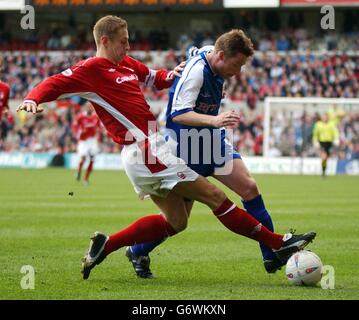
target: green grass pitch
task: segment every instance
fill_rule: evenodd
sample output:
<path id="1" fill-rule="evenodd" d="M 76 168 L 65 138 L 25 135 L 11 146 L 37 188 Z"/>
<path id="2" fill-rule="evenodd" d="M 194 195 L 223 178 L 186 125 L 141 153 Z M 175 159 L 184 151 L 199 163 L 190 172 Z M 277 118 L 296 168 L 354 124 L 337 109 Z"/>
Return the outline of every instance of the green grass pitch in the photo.
<path id="1" fill-rule="evenodd" d="M 26 170 L 0 169 L 0 299 L 231 299 L 359 299 L 359 178 L 342 176 L 329 177 L 324 180 L 317 176 L 279 176 L 261 175 L 256 178 L 278 232 L 284 233 L 294 227 L 298 233 L 313 230 L 317 232 L 317 238 L 308 248 L 318 254 L 325 265 L 332 265 L 335 269 L 335 290 L 324 290 L 320 287 L 296 287 L 289 285 L 282 270 L 271 276 L 264 272 L 257 243 L 233 233 L 224 228 L 204 205 L 195 204 L 188 228 L 182 233 L 168 240 L 152 253 L 152 270 L 157 278 L 150 280 L 139 279 L 135 276 L 132 267 L 125 257 L 123 248 L 114 253 L 92 271 L 90 279 L 83 282 L 80 272 L 80 260 L 88 247 L 90 235 L 97 230 L 111 234 L 123 228 L 139 217 L 158 212 L 152 202 L 139 200 L 124 172 L 94 171 L 90 187 L 85 187 L 75 182 L 73 172 L 61 169 Z M 32 265 L 35 270 L 35 290 L 23 290 L 20 284 L 23 275 L 20 270 L 23 265 Z M 227 194 L 240 205 L 240 198 L 227 190 Z"/>

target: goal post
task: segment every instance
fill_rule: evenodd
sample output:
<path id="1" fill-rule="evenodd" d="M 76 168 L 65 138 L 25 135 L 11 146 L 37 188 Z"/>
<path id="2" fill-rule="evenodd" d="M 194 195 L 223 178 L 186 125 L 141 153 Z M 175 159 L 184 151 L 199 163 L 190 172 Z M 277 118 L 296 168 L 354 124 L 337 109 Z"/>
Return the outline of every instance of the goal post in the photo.
<path id="1" fill-rule="evenodd" d="M 286 128 L 290 127 L 289 121 L 301 123 L 302 119 L 313 117 L 317 114 L 321 114 L 335 110 L 344 114 L 346 114 L 359 111 L 359 99 L 339 98 L 304 97 L 267 97 L 264 102 L 263 144 L 263 157 L 271 157 L 275 156 L 275 152 L 272 150 L 277 150 L 274 145 L 276 143 L 275 136 L 281 135 L 283 143 L 290 143 L 291 136 L 293 136 L 292 128 L 289 129 L 286 138 L 286 132 L 280 132 Z M 297 147 L 304 151 L 305 144 L 310 144 L 303 138 L 301 145 Z M 278 156 L 293 156 L 291 155 L 283 155 L 278 154 Z M 300 154 L 295 156 L 303 156 L 303 152 Z M 301 138 L 297 136 L 299 142 Z M 300 127 L 298 131 L 302 130 Z"/>

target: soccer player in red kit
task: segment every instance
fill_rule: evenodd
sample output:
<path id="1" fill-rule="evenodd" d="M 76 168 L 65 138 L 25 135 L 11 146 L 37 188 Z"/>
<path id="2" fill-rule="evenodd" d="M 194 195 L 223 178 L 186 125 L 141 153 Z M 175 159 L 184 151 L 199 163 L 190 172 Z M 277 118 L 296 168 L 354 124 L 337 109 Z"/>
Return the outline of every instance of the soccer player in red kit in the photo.
<path id="1" fill-rule="evenodd" d="M 82 272 L 84 280 L 88 278 L 92 269 L 106 258 L 111 253 L 125 246 L 159 240 L 176 234 L 186 228 L 188 216 L 184 197 L 199 201 L 207 205 L 222 224 L 235 233 L 242 235 L 260 242 L 275 250 L 279 258 L 287 260 L 293 252 L 300 250 L 313 240 L 316 234 L 312 231 L 301 235 L 273 233 L 251 216 L 228 199 L 224 192 L 189 168 L 182 159 L 175 157 L 163 138 L 157 131 L 155 119 L 141 91 L 139 83 L 153 84 L 159 89 L 171 86 L 178 69 L 173 72 L 162 70 L 154 71 L 127 55 L 129 49 L 127 24 L 125 20 L 114 16 L 106 16 L 99 20 L 94 27 L 94 36 L 97 48 L 96 56 L 80 62 L 62 73 L 48 78 L 29 93 L 17 110 L 25 110 L 35 114 L 42 111 L 38 104 L 49 101 L 74 95 L 78 95 L 90 101 L 94 107 L 98 116 L 115 142 L 123 145 L 121 156 L 125 170 L 139 197 L 150 196 L 159 209 L 161 213 L 143 217 L 116 233 L 109 236 L 96 231 L 90 242 L 90 247 L 82 262 Z M 239 72 L 247 57 L 239 51 L 227 72 Z M 222 54 L 220 59 L 227 59 Z"/>
<path id="2" fill-rule="evenodd" d="M 84 180 L 84 184 L 87 185 L 89 184 L 89 177 L 93 169 L 93 167 L 95 156 L 99 151 L 97 139 L 97 133 L 100 123 L 99 119 L 95 113 L 93 113 L 92 108 L 89 102 L 86 102 L 85 110 L 77 115 L 74 122 L 73 129 L 77 133 L 78 141 L 77 151 L 79 157 L 79 161 L 76 179 L 79 181 L 81 180 L 81 176 L 82 168 L 88 156 L 89 162 L 86 172 Z"/>
<path id="3" fill-rule="evenodd" d="M 8 104 L 10 88 L 9 87 L 7 84 L 1 81 L 0 82 L 0 121 L 3 113 L 3 112 L 7 112 L 9 108 Z"/>

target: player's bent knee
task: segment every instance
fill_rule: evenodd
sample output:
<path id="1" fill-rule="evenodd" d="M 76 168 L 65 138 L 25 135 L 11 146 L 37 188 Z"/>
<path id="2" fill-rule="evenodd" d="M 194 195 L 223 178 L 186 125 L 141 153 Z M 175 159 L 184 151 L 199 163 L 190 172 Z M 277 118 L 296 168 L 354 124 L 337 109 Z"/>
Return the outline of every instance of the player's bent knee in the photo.
<path id="1" fill-rule="evenodd" d="M 225 199 L 227 198 L 224 192 L 218 188 L 214 186 L 208 190 L 209 196 L 212 202 L 216 204 L 216 208 L 217 207 L 222 204 Z"/>
<path id="2" fill-rule="evenodd" d="M 171 225 L 176 232 L 178 233 L 183 231 L 187 228 L 188 220 L 186 219 L 182 219 L 184 220 L 179 220 L 171 223 Z"/>
<path id="3" fill-rule="evenodd" d="M 252 193 L 254 193 L 258 194 L 258 189 L 256 181 L 252 178 L 248 179 L 247 185 L 247 189 Z"/>
<path id="4" fill-rule="evenodd" d="M 221 190 L 217 188 L 215 188 L 214 192 L 213 190 L 213 195 L 215 199 L 219 199 L 224 201 L 226 198 L 226 197 L 225 193 Z"/>
<path id="5" fill-rule="evenodd" d="M 242 190 L 240 196 L 245 200 L 250 200 L 255 197 L 259 194 L 259 192 L 256 181 L 252 178 L 251 177 L 247 179 L 246 180 L 242 185 L 241 188 Z"/>
<path id="6" fill-rule="evenodd" d="M 187 219 L 186 221 L 181 223 L 182 224 L 179 224 L 176 230 L 178 233 L 183 231 L 187 228 L 188 222 L 187 224 Z"/>

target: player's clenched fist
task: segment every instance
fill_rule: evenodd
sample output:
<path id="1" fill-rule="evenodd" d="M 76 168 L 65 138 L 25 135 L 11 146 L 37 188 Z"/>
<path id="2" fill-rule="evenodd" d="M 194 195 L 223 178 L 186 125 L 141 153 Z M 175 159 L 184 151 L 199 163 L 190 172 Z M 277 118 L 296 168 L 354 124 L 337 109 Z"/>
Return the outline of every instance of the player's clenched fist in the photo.
<path id="1" fill-rule="evenodd" d="M 43 112 L 44 109 L 36 104 L 34 101 L 24 101 L 23 103 L 18 106 L 16 110 L 17 112 L 20 111 L 32 112 L 34 114 Z"/>

